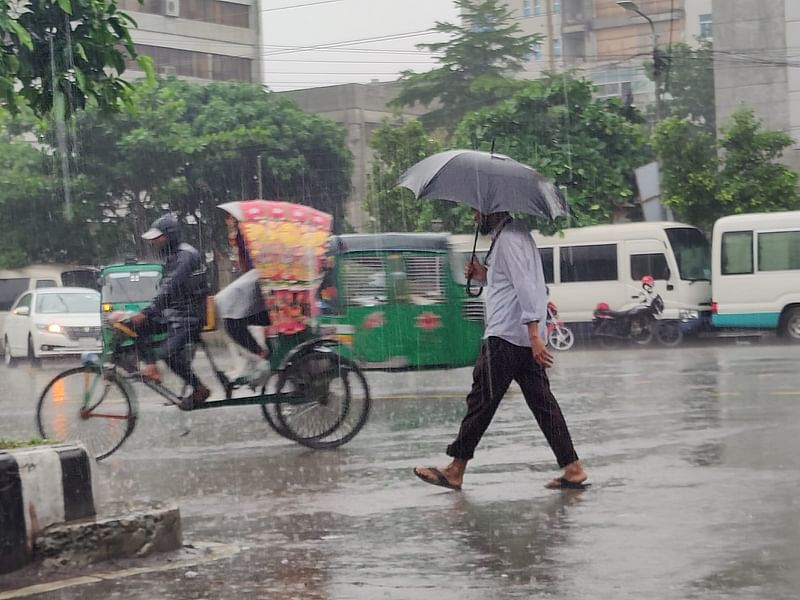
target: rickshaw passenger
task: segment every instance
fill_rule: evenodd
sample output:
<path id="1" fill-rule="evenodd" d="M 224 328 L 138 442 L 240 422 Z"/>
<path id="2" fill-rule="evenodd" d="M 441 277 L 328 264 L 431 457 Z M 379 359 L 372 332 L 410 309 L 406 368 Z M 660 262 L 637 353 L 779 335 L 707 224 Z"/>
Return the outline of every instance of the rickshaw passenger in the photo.
<path id="1" fill-rule="evenodd" d="M 230 215 L 226 215 L 226 220 L 229 230 L 229 239 L 236 252 L 235 260 L 237 268 L 242 274 L 215 296 L 215 302 L 225 330 L 232 340 L 246 351 L 245 359 L 238 369 L 228 376 L 232 381 L 246 375 L 251 385 L 260 385 L 269 377 L 270 367 L 268 360 L 270 354 L 269 347 L 263 348 L 250 333 L 249 326 L 265 327 L 271 323 L 260 290 L 258 271 L 254 266 L 247 250 L 244 238 L 238 226 L 238 221 Z"/>
<path id="2" fill-rule="evenodd" d="M 177 219 L 172 214 L 165 214 L 154 222 L 149 230 L 141 236 L 153 245 L 165 258 L 164 273 L 156 296 L 149 306 L 131 318 L 131 324 L 137 335 L 137 346 L 145 364 L 141 371 L 142 377 L 158 381 L 162 378 L 155 361 L 162 358 L 168 365 L 192 390 L 191 394 L 181 400 L 180 408 L 190 410 L 207 399 L 210 392 L 193 371 L 191 345 L 196 342 L 201 331 L 208 287 L 203 258 L 199 251 L 191 245 L 181 242 Z M 167 337 L 156 353 L 150 341 L 154 333 L 167 333 Z"/>

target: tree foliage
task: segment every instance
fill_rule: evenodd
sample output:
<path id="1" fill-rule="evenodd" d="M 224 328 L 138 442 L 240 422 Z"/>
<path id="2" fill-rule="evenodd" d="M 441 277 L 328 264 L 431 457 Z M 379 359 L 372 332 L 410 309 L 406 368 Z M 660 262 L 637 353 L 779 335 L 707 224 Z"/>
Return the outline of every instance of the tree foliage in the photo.
<path id="1" fill-rule="evenodd" d="M 465 114 L 508 97 L 520 84 L 510 76 L 523 69 L 524 62 L 542 38 L 540 34 L 524 35 L 512 11 L 499 0 L 454 0 L 462 18 L 461 25 L 438 21 L 434 30 L 450 37 L 446 42 L 420 44 L 416 46 L 438 55 L 438 67 L 425 73 L 405 71 L 401 78 L 402 91 L 392 103 L 396 106 L 408 106 L 420 103 L 426 106 L 439 104 L 434 110 L 423 117 L 425 125 L 453 128 Z"/>
<path id="2" fill-rule="evenodd" d="M 57 146 L 54 131 L 47 132 L 51 147 L 38 155 L 47 159 L 37 163 L 31 154 L 25 168 L 48 184 L 42 188 L 40 215 L 50 215 L 65 226 L 55 229 L 46 241 L 51 247 L 67 249 L 63 259 L 94 263 L 120 258 L 127 252 L 141 252 L 139 235 L 160 212 L 173 209 L 187 220 L 192 239 L 206 250 L 226 244 L 219 203 L 259 197 L 257 157 L 261 156 L 262 197 L 302 203 L 334 214 L 337 229 L 344 225 L 344 202 L 350 190 L 351 157 L 345 143 L 344 131 L 331 121 L 302 112 L 291 100 L 263 91 L 260 87 L 247 84 L 212 84 L 203 86 L 175 80 L 136 84 L 133 93 L 134 109 L 111 115 L 93 107 L 76 116 L 72 143 L 66 150 L 74 177 L 65 183 L 53 170 L 65 151 Z M 64 186 L 70 185 L 75 215 L 68 225 L 62 219 Z M 25 246 L 28 261 L 46 260 L 50 257 L 39 247 Z M 12 186 L 21 171 L 10 162 L 0 173 Z M 10 226 L 23 238 L 38 230 L 29 223 Z M 0 220 L 11 217 L 9 202 L 0 202 Z"/>
<path id="3" fill-rule="evenodd" d="M 719 141 L 699 126 L 693 124 L 686 118 L 671 117 L 658 124 L 654 137 L 654 147 L 662 164 L 663 201 L 673 209 L 678 218 L 709 230 L 717 218 L 729 214 L 765 211 L 792 210 L 800 207 L 797 190 L 798 174 L 778 161 L 786 147 L 792 143 L 791 137 L 780 131 L 764 131 L 751 110 L 743 109 L 733 114 L 728 125 L 722 129 Z"/>
<path id="4" fill-rule="evenodd" d="M 715 136 L 703 128 L 692 124 L 688 119 L 674 116 L 665 119 L 657 124 L 653 137 L 653 145 L 661 163 L 662 187 L 662 202 L 667 206 L 671 207 L 680 220 L 693 224 L 706 226 L 722 214 L 722 208 L 717 196 L 717 161 Z"/>
<path id="5" fill-rule="evenodd" d="M 24 2 L 0 0 L 0 93 L 0 98 L 10 110 L 16 111 L 20 98 L 39 116 L 50 114 L 53 109 L 67 116 L 91 102 L 105 110 L 116 110 L 127 97 L 130 85 L 119 77 L 125 70 L 127 60 L 138 58 L 128 28 L 136 24 L 127 14 L 117 11 L 117 0 L 28 0 Z M 148 73 L 153 73 L 149 59 L 141 58 L 140 63 Z"/>
<path id="6" fill-rule="evenodd" d="M 670 50 L 669 69 L 665 79 L 665 91 L 669 94 L 664 103 L 671 115 L 687 119 L 711 133 L 716 132 L 714 72 L 714 63 L 713 50 L 710 42 L 704 41 L 696 49 L 684 43 L 673 44 Z"/>
<path id="7" fill-rule="evenodd" d="M 386 121 L 374 132 L 371 142 L 374 154 L 365 207 L 373 222 L 372 229 L 376 231 L 432 231 L 436 226 L 446 231 L 462 232 L 474 227 L 469 211 L 463 207 L 447 202 L 417 200 L 408 189 L 395 187 L 400 175 L 408 168 L 424 158 L 442 150 L 441 141 L 429 135 L 417 118 L 408 120 Z"/>
<path id="8" fill-rule="evenodd" d="M 649 150 L 640 120 L 630 121 L 628 110 L 616 99 L 593 99 L 591 83 L 568 74 L 547 76 L 540 80 L 530 82 L 508 100 L 497 105 L 468 115 L 459 126 L 456 138 L 460 146 L 488 150 L 494 145 L 496 150 L 533 167 L 565 188 L 574 226 L 611 222 L 615 212 L 622 212 L 634 197 L 633 170 L 649 161 Z"/>
<path id="9" fill-rule="evenodd" d="M 780 131 L 764 131 L 751 110 L 740 110 L 732 115 L 730 122 L 722 130 L 719 144 L 722 151 L 719 197 L 728 214 L 796 209 L 800 206 L 798 202 L 798 173 L 777 161 L 783 156 L 783 151 L 793 143 L 792 136 Z"/>

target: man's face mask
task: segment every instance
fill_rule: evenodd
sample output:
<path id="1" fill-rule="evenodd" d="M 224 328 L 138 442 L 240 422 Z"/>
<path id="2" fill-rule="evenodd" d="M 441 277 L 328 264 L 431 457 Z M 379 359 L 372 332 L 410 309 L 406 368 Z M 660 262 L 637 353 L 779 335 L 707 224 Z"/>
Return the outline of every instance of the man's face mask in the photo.
<path id="1" fill-rule="evenodd" d="M 488 216 L 481 214 L 478 221 L 479 231 L 481 235 L 487 235 L 492 232 L 492 227 L 489 221 Z"/>

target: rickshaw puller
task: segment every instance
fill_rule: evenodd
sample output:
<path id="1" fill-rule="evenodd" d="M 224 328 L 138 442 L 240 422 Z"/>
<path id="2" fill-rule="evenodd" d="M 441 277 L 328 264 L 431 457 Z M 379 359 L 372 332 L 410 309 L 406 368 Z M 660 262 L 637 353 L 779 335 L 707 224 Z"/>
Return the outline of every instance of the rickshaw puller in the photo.
<path id="1" fill-rule="evenodd" d="M 191 363 L 193 353 L 191 346 L 198 339 L 202 326 L 208 287 L 202 256 L 198 250 L 189 244 L 181 243 L 177 220 L 172 214 L 165 214 L 154 222 L 149 230 L 141 236 L 166 257 L 163 276 L 156 296 L 148 307 L 131 317 L 130 322 L 137 335 L 137 347 L 145 363 L 141 373 L 143 378 L 160 381 L 161 377 L 155 360 L 160 357 L 192 390 L 190 395 L 182 399 L 179 405 L 181 409 L 190 410 L 207 399 L 211 393 L 193 371 Z M 166 340 L 157 350 L 152 347 L 151 337 L 158 333 L 166 333 Z"/>

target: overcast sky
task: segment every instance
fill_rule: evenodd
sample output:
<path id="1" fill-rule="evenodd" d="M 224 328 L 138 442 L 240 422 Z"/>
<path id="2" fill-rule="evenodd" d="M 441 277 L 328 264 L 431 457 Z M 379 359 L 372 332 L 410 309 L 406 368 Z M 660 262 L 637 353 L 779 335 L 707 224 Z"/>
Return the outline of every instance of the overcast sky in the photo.
<path id="1" fill-rule="evenodd" d="M 355 82 L 366 83 L 372 80 L 387 81 L 395 79 L 402 70 L 426 71 L 434 64 L 430 56 L 415 49 L 416 43 L 440 40 L 440 36 L 427 32 L 438 21 L 458 22 L 458 15 L 451 0 L 261 0 L 265 83 L 275 91 Z"/>

